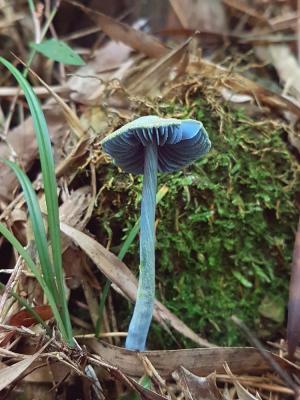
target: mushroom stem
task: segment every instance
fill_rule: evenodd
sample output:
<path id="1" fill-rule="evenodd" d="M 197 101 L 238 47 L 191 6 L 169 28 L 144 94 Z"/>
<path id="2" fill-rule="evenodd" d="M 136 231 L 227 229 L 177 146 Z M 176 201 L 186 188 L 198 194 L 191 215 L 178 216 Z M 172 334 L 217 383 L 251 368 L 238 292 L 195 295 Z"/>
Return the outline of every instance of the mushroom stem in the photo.
<path id="1" fill-rule="evenodd" d="M 156 201 L 157 179 L 158 157 L 156 144 L 150 144 L 145 147 L 144 170 L 141 210 L 140 235 L 140 272 L 139 283 L 134 311 L 128 330 L 128 334 L 125 345 L 127 349 L 143 351 L 145 349 L 146 341 L 152 318 L 155 296 L 155 217 Z"/>

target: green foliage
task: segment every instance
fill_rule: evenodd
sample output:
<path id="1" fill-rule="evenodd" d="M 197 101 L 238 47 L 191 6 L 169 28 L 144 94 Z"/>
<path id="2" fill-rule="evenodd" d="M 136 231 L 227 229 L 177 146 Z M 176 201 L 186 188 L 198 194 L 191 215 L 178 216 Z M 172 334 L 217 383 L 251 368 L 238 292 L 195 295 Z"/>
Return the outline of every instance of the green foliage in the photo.
<path id="1" fill-rule="evenodd" d="M 49 39 L 39 43 L 30 43 L 30 47 L 50 59 L 64 64 L 80 66 L 85 64 L 82 58 L 69 46 L 64 42 L 60 40 L 54 39 Z"/>
<path id="2" fill-rule="evenodd" d="M 52 260 L 49 254 L 46 232 L 38 202 L 36 195 L 26 174 L 15 164 L 9 161 L 5 161 L 14 171 L 22 187 L 28 208 L 33 230 L 42 273 L 41 274 L 28 253 L 4 225 L 0 224 L 0 232 L 14 247 L 18 253 L 22 256 L 42 287 L 48 300 L 62 335 L 69 345 L 74 345 L 72 330 L 67 304 L 64 287 L 64 280 L 62 267 L 60 234 L 57 189 L 55 174 L 55 170 L 49 134 L 45 118 L 38 100 L 30 85 L 18 70 L 8 61 L 0 56 L 0 61 L 13 75 L 24 92 L 30 111 L 33 121 L 39 152 L 48 215 L 47 216 L 47 224 L 49 228 L 50 245 Z"/>
<path id="3" fill-rule="evenodd" d="M 168 116 L 175 116 L 180 113 L 182 118 L 189 117 L 201 120 L 210 135 L 213 147 L 209 155 L 183 171 L 172 174 L 160 174 L 159 185 L 166 184 L 169 190 L 157 210 L 157 244 L 156 259 L 157 295 L 179 318 L 214 343 L 230 345 L 243 343 L 240 335 L 229 319 L 233 313 L 259 332 L 265 321 L 258 310 L 266 294 L 281 297 L 281 303 L 286 304 L 290 264 L 295 230 L 298 218 L 297 197 L 300 180 L 298 163 L 290 153 L 284 139 L 284 132 L 279 126 L 271 122 L 257 123 L 246 118 L 241 111 L 232 113 L 228 111 L 223 115 L 223 130 L 220 134 L 220 120 L 210 105 L 198 99 L 183 116 L 182 106 L 164 110 Z M 116 246 L 120 243 L 121 237 L 132 228 L 139 214 L 139 205 L 141 190 L 141 177 L 133 178 L 109 165 L 103 179 L 109 183 L 103 193 L 105 199 L 99 222 L 105 220 L 114 234 L 112 243 Z M 138 265 L 138 241 L 130 248 L 131 256 L 126 255 L 125 262 L 137 271 Z M 163 332 L 154 325 L 152 332 L 152 347 L 161 346 Z M 174 346 L 174 342 L 163 336 L 164 346 Z M 278 325 L 271 325 L 268 335 L 272 334 Z M 104 238 L 106 232 L 102 223 Z"/>

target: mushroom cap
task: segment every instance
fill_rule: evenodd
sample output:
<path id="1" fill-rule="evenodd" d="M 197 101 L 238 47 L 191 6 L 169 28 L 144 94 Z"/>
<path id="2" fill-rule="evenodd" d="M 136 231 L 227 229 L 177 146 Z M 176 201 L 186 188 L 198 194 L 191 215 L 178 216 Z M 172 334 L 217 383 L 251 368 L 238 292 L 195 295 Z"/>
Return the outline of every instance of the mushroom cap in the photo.
<path id="1" fill-rule="evenodd" d="M 102 142 L 102 146 L 105 152 L 109 154 L 117 165 L 127 172 L 135 174 L 143 174 L 144 170 L 144 147 L 150 144 L 156 144 L 158 151 L 158 172 L 172 172 L 192 163 L 210 150 L 211 144 L 208 135 L 201 122 L 190 119 L 181 120 L 172 118 L 161 118 L 157 116 L 143 116 L 125 125 L 109 135 Z"/>

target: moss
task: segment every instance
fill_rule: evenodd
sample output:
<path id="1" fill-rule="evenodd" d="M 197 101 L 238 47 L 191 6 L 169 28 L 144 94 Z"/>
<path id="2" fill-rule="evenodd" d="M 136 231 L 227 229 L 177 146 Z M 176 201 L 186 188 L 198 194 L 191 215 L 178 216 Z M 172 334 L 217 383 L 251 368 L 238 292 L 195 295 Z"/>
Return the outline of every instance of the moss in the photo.
<path id="1" fill-rule="evenodd" d="M 159 176 L 159 185 L 166 184 L 170 190 L 157 209 L 157 295 L 175 314 L 196 331 L 212 342 L 225 345 L 235 345 L 245 343 L 229 318 L 233 314 L 239 316 L 253 329 L 259 332 L 267 322 L 269 337 L 276 337 L 285 327 L 265 320 L 258 310 L 266 295 L 280 297 L 280 304 L 286 304 L 292 248 L 298 216 L 297 190 L 300 182 L 298 163 L 290 153 L 281 127 L 272 121 L 256 122 L 246 117 L 243 112 L 223 109 L 221 114 L 216 113 L 214 107 L 204 100 L 194 100 L 188 108 L 182 105 L 163 107 L 163 113 L 171 117 L 184 116 L 201 120 L 209 133 L 213 146 L 209 155 L 184 170 L 177 173 Z M 123 173 L 109 164 L 101 173 L 101 180 L 107 183 L 101 195 L 102 204 L 99 210 L 99 223 L 102 227 L 102 238 L 107 237 L 107 230 L 112 231 L 112 249 L 117 252 L 119 244 L 138 218 L 142 179 Z M 174 347 L 174 340 L 168 336 L 157 326 L 152 324 L 150 347 Z M 138 240 L 124 259 L 129 266 L 137 271 L 138 261 Z M 180 346 L 192 344 L 177 336 Z M 126 309 L 127 321 L 130 313 Z"/>

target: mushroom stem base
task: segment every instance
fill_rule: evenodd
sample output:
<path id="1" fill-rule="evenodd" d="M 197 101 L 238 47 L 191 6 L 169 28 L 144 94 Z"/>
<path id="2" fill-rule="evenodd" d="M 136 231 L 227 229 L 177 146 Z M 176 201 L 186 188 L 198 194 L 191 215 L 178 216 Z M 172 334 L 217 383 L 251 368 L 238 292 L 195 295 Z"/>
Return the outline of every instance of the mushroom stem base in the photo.
<path id="1" fill-rule="evenodd" d="M 143 351 L 145 349 L 146 341 L 152 318 L 155 296 L 155 218 L 158 162 L 157 147 L 155 144 L 150 144 L 145 147 L 144 175 L 142 196 L 141 209 L 140 236 L 140 274 L 136 302 L 132 318 L 129 327 L 125 346 L 128 349 Z"/>

